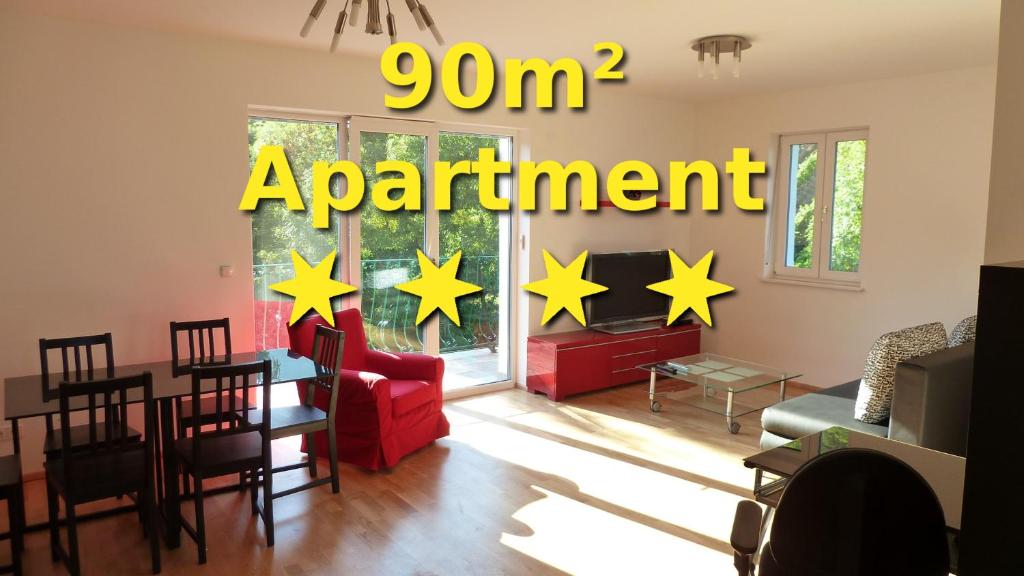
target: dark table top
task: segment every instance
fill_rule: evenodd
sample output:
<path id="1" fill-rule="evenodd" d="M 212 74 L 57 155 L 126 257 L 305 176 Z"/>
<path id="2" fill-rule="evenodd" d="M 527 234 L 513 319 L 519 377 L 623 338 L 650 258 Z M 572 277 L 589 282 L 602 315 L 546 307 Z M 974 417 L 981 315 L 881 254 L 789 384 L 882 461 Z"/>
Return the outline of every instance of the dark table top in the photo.
<path id="1" fill-rule="evenodd" d="M 916 470 L 930 485 L 942 505 L 948 526 L 958 530 L 960 526 L 966 459 L 961 457 L 838 427 L 833 427 L 818 433 L 804 437 L 744 459 L 744 466 L 754 468 L 788 479 L 805 463 L 824 453 L 845 448 L 859 448 L 876 450 L 894 456 Z"/>
<path id="2" fill-rule="evenodd" d="M 4 379 L 5 419 L 10 420 L 59 413 L 59 402 L 56 392 L 61 376 L 59 372 L 50 376 L 46 389 L 40 374 L 8 378 Z M 230 357 L 220 356 L 213 363 L 240 364 L 267 359 L 271 360 L 271 385 L 317 377 L 316 365 L 310 360 L 287 349 L 274 349 L 260 352 L 234 353 Z M 188 366 L 182 366 L 180 362 L 165 361 L 115 366 L 114 376 L 128 376 L 150 371 L 153 381 L 153 397 L 157 400 L 191 395 L 191 378 Z M 136 397 L 129 396 L 128 402 L 142 402 L 142 396 L 140 391 Z M 211 391 L 215 390 L 216 381 L 210 380 L 203 383 Z M 96 378 L 108 376 L 104 368 L 96 371 Z M 84 409 L 84 398 L 80 398 L 82 406 L 71 405 L 72 409 Z M 261 376 L 256 376 L 256 385 L 262 385 Z"/>

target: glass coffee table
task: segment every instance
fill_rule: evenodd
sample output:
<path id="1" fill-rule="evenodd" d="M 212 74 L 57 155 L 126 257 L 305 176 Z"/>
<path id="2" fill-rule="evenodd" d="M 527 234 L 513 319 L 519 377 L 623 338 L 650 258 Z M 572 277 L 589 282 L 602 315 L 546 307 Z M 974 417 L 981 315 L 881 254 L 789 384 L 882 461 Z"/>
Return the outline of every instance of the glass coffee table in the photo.
<path id="1" fill-rule="evenodd" d="M 697 394 L 692 394 L 684 400 L 686 403 L 724 416 L 730 433 L 737 434 L 741 428 L 735 418 L 764 408 L 784 400 L 787 380 L 798 378 L 801 374 L 746 361 L 708 353 L 701 353 L 654 363 L 643 364 L 636 367 L 650 372 L 649 398 L 651 412 L 659 412 L 662 406 L 660 399 L 665 396 L 678 394 L 696 389 Z M 761 394 L 760 401 L 741 403 L 735 398 L 741 394 L 746 394 L 745 400 L 756 395 L 750 393 L 775 384 L 779 384 L 779 393 L 776 401 L 774 396 L 766 402 Z"/>

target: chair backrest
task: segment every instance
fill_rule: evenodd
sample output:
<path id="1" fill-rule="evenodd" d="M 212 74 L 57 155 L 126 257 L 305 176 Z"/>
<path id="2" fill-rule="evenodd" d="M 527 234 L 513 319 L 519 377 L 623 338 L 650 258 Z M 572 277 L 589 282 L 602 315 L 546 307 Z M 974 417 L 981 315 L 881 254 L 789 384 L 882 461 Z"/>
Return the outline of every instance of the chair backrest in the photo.
<path id="1" fill-rule="evenodd" d="M 764 574 L 827 574 L 832 576 L 863 575 L 881 576 L 914 574 L 924 576 L 949 574 L 949 561 L 945 519 L 941 506 L 929 485 L 915 470 L 896 458 L 873 450 L 845 449 L 824 454 L 810 461 L 798 470 L 790 480 L 781 498 L 761 566 Z"/>
<path id="2" fill-rule="evenodd" d="M 231 350 L 230 323 L 228 318 L 181 322 L 170 321 L 171 355 L 177 375 L 180 361 L 185 360 L 189 367 L 199 364 L 213 362 L 219 354 L 230 357 Z M 186 357 L 180 351 L 179 339 L 187 339 L 188 346 Z M 219 333 L 223 348 L 222 350 L 217 350 L 217 337 Z"/>
<path id="3" fill-rule="evenodd" d="M 154 453 L 154 435 L 152 383 L 151 373 L 145 372 L 138 375 L 89 381 L 61 382 L 59 390 L 61 433 L 61 457 L 64 464 L 65 486 L 73 491 L 75 470 L 79 465 L 88 466 L 90 460 L 101 456 L 122 454 L 145 449 L 147 470 L 152 469 Z M 130 394 L 137 401 L 142 400 L 144 408 L 144 438 L 141 444 L 127 433 L 127 409 Z M 71 436 L 71 412 L 82 409 L 83 404 L 88 414 L 88 444 L 73 444 Z M 103 419 L 97 418 L 102 413 Z"/>
<path id="4" fill-rule="evenodd" d="M 114 363 L 112 343 L 112 337 L 110 333 L 97 335 L 50 339 L 40 338 L 39 343 L 41 372 L 45 387 L 51 374 L 49 358 L 50 352 L 55 350 L 59 351 L 61 361 L 60 372 L 62 381 L 77 382 L 113 377 L 114 371 Z M 97 356 L 93 351 L 93 347 L 103 347 L 103 354 L 104 366 L 97 369 L 96 362 Z"/>
<path id="5" fill-rule="evenodd" d="M 367 349 L 367 343 L 360 310 L 353 308 L 338 311 L 334 313 L 334 329 L 345 332 L 345 343 L 342 362 L 343 367 L 347 369 L 360 370 L 365 368 L 365 357 Z M 291 350 L 306 357 L 313 359 L 313 345 L 316 332 L 316 327 L 321 325 L 328 326 L 327 322 L 318 315 L 314 315 L 292 325 L 288 327 L 288 331 Z"/>
<path id="6" fill-rule="evenodd" d="M 50 339 L 41 338 L 39 342 L 42 395 L 43 399 L 48 401 L 58 397 L 59 391 L 57 387 L 51 388 L 50 383 L 51 374 L 55 375 L 59 374 L 59 382 L 82 382 L 105 378 L 112 378 L 114 374 L 114 360 L 111 333 L 104 334 Z M 50 352 L 59 352 L 60 368 L 51 372 Z M 47 413 L 45 420 L 47 431 L 53 432 L 53 416 Z M 93 353 L 96 347 L 103 347 L 102 353 Z M 104 366 L 97 366 L 98 361 L 102 359 Z"/>
<path id="7" fill-rule="evenodd" d="M 316 366 L 317 378 L 306 380 L 307 386 L 307 392 L 305 396 L 305 405 L 310 406 L 314 405 L 315 392 L 318 387 L 327 390 L 330 394 L 330 400 L 328 406 L 328 418 L 333 420 L 335 413 L 340 385 L 340 373 L 345 343 L 345 333 L 322 325 L 316 325 L 311 358 Z"/>
<path id="8" fill-rule="evenodd" d="M 199 406 L 203 395 L 215 391 L 216 430 L 204 433 L 209 436 L 247 433 L 256 430 L 261 431 L 269 443 L 272 374 L 270 359 L 240 364 L 222 365 L 197 365 L 191 370 L 192 382 L 191 398 L 194 406 Z M 200 457 L 203 433 L 201 433 L 202 419 L 195 417 L 192 421 L 192 447 L 194 458 L 198 461 Z M 253 414 L 257 410 L 250 410 L 250 389 L 262 384 L 262 417 L 258 422 L 254 422 Z M 213 380 L 214 385 L 204 390 L 204 382 Z M 236 397 L 240 397 L 242 405 L 238 406 Z M 224 417 L 231 414 L 238 417 Z"/>

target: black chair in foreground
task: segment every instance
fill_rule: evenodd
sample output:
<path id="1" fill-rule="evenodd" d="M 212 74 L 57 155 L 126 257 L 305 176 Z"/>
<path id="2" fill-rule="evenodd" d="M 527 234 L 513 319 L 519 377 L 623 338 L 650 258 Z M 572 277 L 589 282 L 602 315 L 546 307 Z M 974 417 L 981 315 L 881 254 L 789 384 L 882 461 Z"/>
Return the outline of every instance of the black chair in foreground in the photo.
<path id="1" fill-rule="evenodd" d="M 272 439 L 304 435 L 308 454 L 308 461 L 272 468 L 273 473 L 308 467 L 311 477 L 317 477 L 315 433 L 323 431 L 327 434 L 329 449 L 330 478 L 318 479 L 272 494 L 272 498 L 277 498 L 331 482 L 333 494 L 340 491 L 338 464 L 336 428 L 335 427 L 342 354 L 344 346 L 344 332 L 318 324 L 314 337 L 312 358 L 317 367 L 318 377 L 306 381 L 307 389 L 304 402 L 296 406 L 275 407 L 270 410 L 271 417 L 270 434 Z M 329 396 L 327 413 L 314 405 L 314 397 L 320 394 Z M 253 414 L 253 421 L 260 421 L 260 414 Z"/>
<path id="2" fill-rule="evenodd" d="M 21 566 L 21 553 L 24 548 L 24 499 L 20 461 L 17 454 L 0 456 L 0 500 L 7 500 L 9 527 L 7 532 L 0 536 L 0 540 L 8 538 L 11 542 L 11 564 L 0 566 L 0 574 L 12 573 L 18 576 L 22 573 Z"/>
<path id="3" fill-rule="evenodd" d="M 182 518 L 182 527 L 197 544 L 200 564 L 206 564 L 207 556 L 203 480 L 226 475 L 246 474 L 251 478 L 258 478 L 261 470 L 271 470 L 270 441 L 271 361 L 265 360 L 243 364 L 215 366 L 197 366 L 192 369 L 192 402 L 198 406 L 203 392 L 204 382 L 214 381 L 215 385 L 209 392 L 214 392 L 216 421 L 214 430 L 202 431 L 200 419 L 192 419 L 191 437 L 177 439 L 175 443 L 175 457 L 183 472 L 195 480 L 195 526 L 190 525 Z M 258 502 L 258 483 L 250 482 L 252 511 L 261 515 L 264 522 L 268 546 L 274 545 L 272 490 L 272 474 L 267 474 L 264 481 L 263 507 Z M 261 409 L 250 409 L 250 389 L 257 386 L 256 376 L 261 377 L 263 404 Z M 238 418 L 226 418 L 225 414 L 238 414 Z M 240 398 L 242 405 L 235 404 Z"/>
<path id="4" fill-rule="evenodd" d="M 189 374 L 193 366 L 218 362 L 229 364 L 232 351 L 230 324 L 229 318 L 179 322 L 170 321 L 171 354 L 174 376 Z M 217 412 L 217 400 L 213 395 L 207 394 L 202 396 L 198 402 L 189 397 L 175 399 L 176 419 L 176 437 L 184 438 L 193 426 L 193 420 L 198 419 L 201 426 L 213 425 L 221 420 L 233 417 L 233 412 Z M 190 483 L 186 479 L 184 486 L 184 495 L 191 495 Z M 183 354 L 182 345 L 187 341 L 187 355 Z M 218 334 L 223 348 L 219 351 L 217 347 Z M 235 397 L 236 406 L 241 406 L 241 397 Z"/>
<path id="5" fill-rule="evenodd" d="M 941 506 L 930 486 L 917 472 L 899 460 L 877 451 L 858 449 L 842 449 L 819 456 L 801 467 L 789 481 L 781 497 L 768 540 L 761 551 L 758 574 L 762 576 L 791 576 L 814 575 L 845 576 L 947 576 L 950 566 L 946 524 Z M 761 508 L 753 502 L 743 501 L 738 504 L 731 537 L 736 567 L 740 576 L 753 575 L 762 519 Z"/>
<path id="6" fill-rule="evenodd" d="M 87 382 L 61 383 L 59 390 L 60 398 L 61 446 L 60 457 L 45 462 L 52 559 L 65 562 L 72 575 L 79 575 L 80 567 L 75 506 L 134 492 L 144 526 L 144 533 L 150 541 L 153 574 L 160 573 L 159 527 L 155 496 L 154 462 L 155 454 L 155 421 L 151 373 L 145 372 L 140 375 Z M 132 439 L 127 432 L 127 406 L 130 395 L 144 403 L 144 435 L 142 441 Z M 85 444 L 77 445 L 72 442 L 71 412 L 84 409 L 89 413 Z M 65 503 L 68 550 L 63 549 L 60 540 L 58 512 L 60 499 Z M 104 419 L 96 418 L 100 412 Z"/>

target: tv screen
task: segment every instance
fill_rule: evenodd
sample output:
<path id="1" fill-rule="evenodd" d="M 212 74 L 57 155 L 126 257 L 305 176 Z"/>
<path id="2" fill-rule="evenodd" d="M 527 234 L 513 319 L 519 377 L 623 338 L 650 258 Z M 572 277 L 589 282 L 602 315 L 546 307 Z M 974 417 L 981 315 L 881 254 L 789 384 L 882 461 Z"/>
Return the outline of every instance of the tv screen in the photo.
<path id="1" fill-rule="evenodd" d="M 648 290 L 646 286 L 670 278 L 670 266 L 667 250 L 646 252 L 632 252 L 592 254 L 590 258 L 588 277 L 591 281 L 606 286 L 608 290 L 588 298 L 588 325 L 662 317 L 667 314 L 669 300 L 667 296 Z"/>

